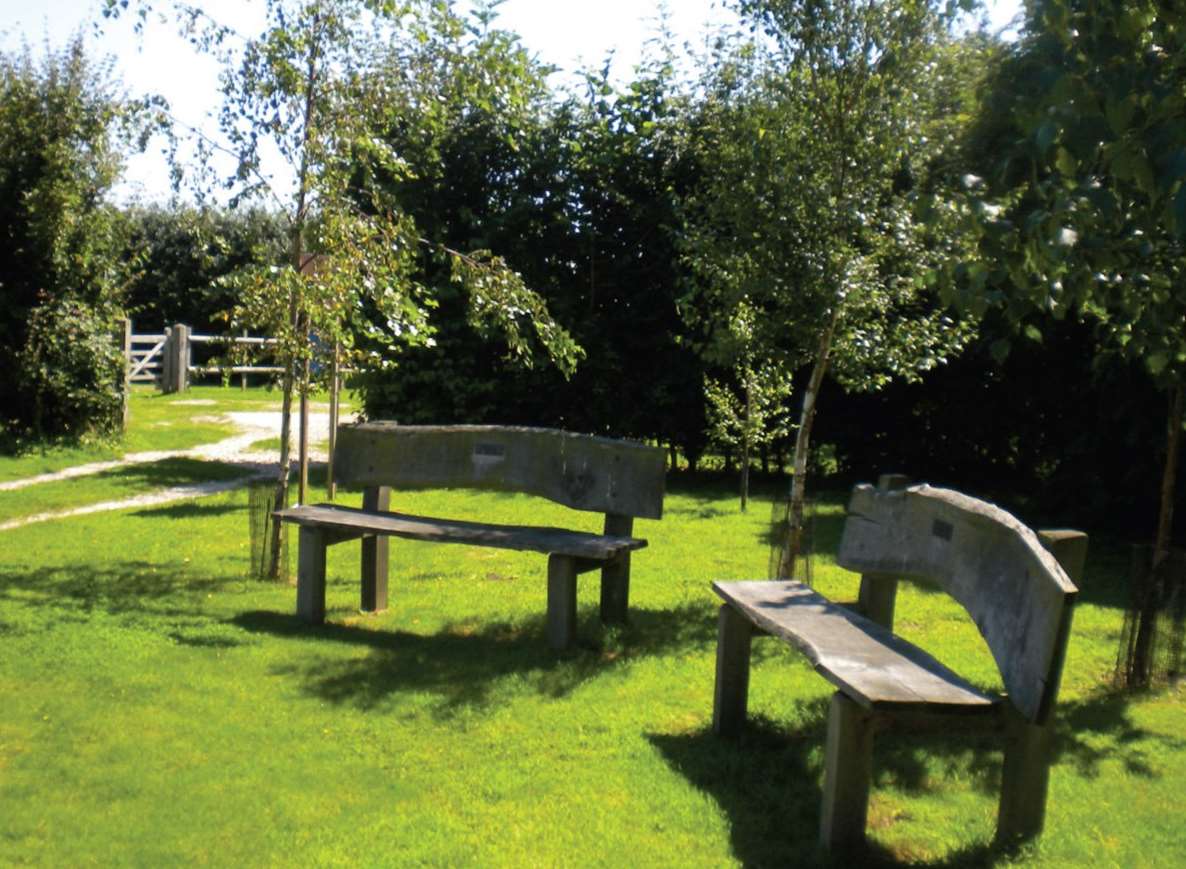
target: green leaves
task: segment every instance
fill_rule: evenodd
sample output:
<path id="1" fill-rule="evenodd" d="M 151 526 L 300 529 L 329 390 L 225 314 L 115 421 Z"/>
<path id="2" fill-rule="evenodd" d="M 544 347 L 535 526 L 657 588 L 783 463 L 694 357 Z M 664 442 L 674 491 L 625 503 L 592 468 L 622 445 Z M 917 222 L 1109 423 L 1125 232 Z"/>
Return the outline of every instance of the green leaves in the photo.
<path id="1" fill-rule="evenodd" d="M 0 315 L 0 429 L 15 434 L 36 425 L 45 435 L 81 435 L 91 426 L 102 429 L 118 427 L 118 400 L 123 381 L 111 375 L 109 354 L 99 352 L 95 342 L 112 340 L 108 331 L 121 305 L 123 285 L 136 264 L 121 257 L 127 225 L 106 199 L 121 173 L 123 155 L 134 151 L 159 121 L 151 102 L 121 99 L 107 65 L 92 62 L 80 35 L 62 49 L 48 47 L 44 59 L 36 63 L 27 49 L 18 54 L 0 54 L 0 235 L 6 242 L 0 262 L 0 284 L 4 300 Z M 79 325 L 73 345 L 53 330 L 69 322 L 76 315 Z M 62 363 L 62 370 L 53 372 L 54 359 Z"/>
<path id="2" fill-rule="evenodd" d="M 990 83 L 987 106 L 971 144 L 985 155 L 977 173 L 988 179 L 987 207 L 968 207 L 969 229 L 979 242 L 978 261 L 1000 264 L 1000 290 L 1008 318 L 1020 326 L 1035 313 L 1075 314 L 1100 321 L 1102 333 L 1129 357 L 1143 360 L 1151 375 L 1163 381 L 1185 376 L 1186 331 L 1180 328 L 1186 297 L 1183 267 L 1186 208 L 1181 179 L 1186 175 L 1186 104 L 1181 85 L 1186 73 L 1186 20 L 1180 10 L 1148 0 L 1118 4 L 1084 0 L 1042 0 L 1033 5 L 1024 38 L 1003 55 Z"/>
<path id="3" fill-rule="evenodd" d="M 697 282 L 688 316 L 708 332 L 704 353 L 718 365 L 780 364 L 792 370 L 823 357 L 846 388 L 875 390 L 893 378 L 913 379 L 956 353 L 969 340 L 970 328 L 943 315 L 933 294 L 939 269 L 959 237 L 944 230 L 951 217 L 934 193 L 930 165 L 953 140 L 945 126 L 956 108 L 950 80 L 962 75 L 945 56 L 940 10 L 928 3 L 845 4 L 806 0 L 788 3 L 754 0 L 742 4 L 775 38 L 774 50 L 747 45 L 719 57 L 700 87 L 707 96 L 692 123 L 708 174 L 688 205 L 684 258 Z M 987 281 L 988 267 L 976 263 L 968 275 L 979 297 Z"/>
<path id="4" fill-rule="evenodd" d="M 1176 235 L 1179 241 L 1186 240 L 1186 182 L 1179 185 L 1176 196 L 1174 197 L 1173 216 Z"/>

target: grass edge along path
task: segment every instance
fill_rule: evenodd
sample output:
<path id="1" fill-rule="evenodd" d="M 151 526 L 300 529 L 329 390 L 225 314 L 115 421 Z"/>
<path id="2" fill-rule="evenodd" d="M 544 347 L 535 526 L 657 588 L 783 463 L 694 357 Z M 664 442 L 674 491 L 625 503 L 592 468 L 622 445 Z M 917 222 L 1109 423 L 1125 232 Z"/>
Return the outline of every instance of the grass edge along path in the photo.
<path id="1" fill-rule="evenodd" d="M 5 531 L 40 522 L 74 517 L 93 513 L 162 505 L 174 502 L 194 499 L 216 494 L 240 487 L 255 479 L 264 479 L 268 476 L 264 468 L 255 472 L 221 481 L 210 481 L 169 488 L 118 500 L 100 502 L 57 511 L 41 513 L 0 522 L 0 531 Z"/>

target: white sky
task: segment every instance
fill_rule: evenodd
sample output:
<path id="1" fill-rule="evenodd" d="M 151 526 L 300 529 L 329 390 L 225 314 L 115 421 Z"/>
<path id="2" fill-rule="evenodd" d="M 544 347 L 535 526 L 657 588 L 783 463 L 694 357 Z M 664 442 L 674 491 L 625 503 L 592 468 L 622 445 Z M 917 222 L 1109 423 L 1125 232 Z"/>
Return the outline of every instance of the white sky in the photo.
<path id="1" fill-rule="evenodd" d="M 0 0 L 0 47 L 9 51 L 19 48 L 23 38 L 39 55 L 46 40 L 58 48 L 75 32 L 82 29 L 92 44 L 92 56 L 114 56 L 119 77 L 131 93 L 156 92 L 168 99 L 175 117 L 192 127 L 214 131 L 206 117 L 217 105 L 217 64 L 196 54 L 175 32 L 170 24 L 151 22 L 141 40 L 134 35 L 130 20 L 108 25 L 101 36 L 92 33 L 88 22 L 94 19 L 101 4 L 96 0 Z M 525 45 L 541 60 L 570 72 L 584 65 L 600 65 L 609 51 L 614 50 L 613 73 L 625 78 L 641 56 L 644 43 L 655 34 L 661 0 L 507 0 L 499 9 L 499 25 L 520 34 Z M 706 28 L 732 20 L 719 0 L 667 0 L 671 27 L 679 40 L 701 44 Z M 118 198 L 168 198 L 168 170 L 157 150 L 129 161 L 126 183 Z M 262 22 L 262 3 L 239 0 L 202 0 L 201 5 L 215 18 L 249 34 Z M 987 0 L 993 27 L 1000 27 L 1013 16 L 1020 0 Z"/>

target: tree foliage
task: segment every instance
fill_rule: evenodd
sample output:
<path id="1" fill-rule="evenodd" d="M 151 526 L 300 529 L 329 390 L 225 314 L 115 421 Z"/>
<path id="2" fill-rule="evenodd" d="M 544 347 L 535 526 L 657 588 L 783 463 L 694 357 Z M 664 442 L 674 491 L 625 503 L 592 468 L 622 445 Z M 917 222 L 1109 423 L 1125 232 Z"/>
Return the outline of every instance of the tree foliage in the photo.
<path id="1" fill-rule="evenodd" d="M 679 158 L 674 86 L 667 56 L 648 57 L 629 84 L 618 87 L 600 70 L 588 71 L 579 92 L 560 96 L 547 87 L 547 68 L 530 59 L 517 39 L 487 16 L 465 20 L 414 56 L 394 54 L 385 74 L 393 111 L 384 136 L 407 161 L 409 172 L 391 182 L 427 238 L 447 248 L 494 248 L 515 264 L 561 322 L 567 323 L 588 355 L 568 382 L 553 371 L 512 366 L 498 342 L 485 339 L 466 318 L 464 298 L 447 287 L 443 263 L 425 256 L 422 279 L 440 289 L 437 345 L 404 355 L 397 370 L 366 382 L 368 408 L 412 421 L 471 421 L 561 425 L 580 430 L 653 438 L 679 444 L 696 457 L 704 445 L 704 415 L 699 361 L 679 339 L 683 330 L 676 309 L 680 273 L 672 255 L 677 225 L 676 204 L 692 174 Z M 413 122 L 419 111 L 441 116 L 439 125 Z"/>
<path id="2" fill-rule="evenodd" d="M 686 309 L 705 333 L 708 347 L 730 344 L 729 326 L 743 309 L 755 310 L 753 343 L 761 360 L 791 369 L 810 368 L 798 430 L 785 573 L 789 576 L 798 553 L 810 436 L 818 393 L 827 372 L 849 389 L 877 389 L 896 377 L 914 380 L 960 350 L 971 333 L 935 303 L 931 277 L 950 252 L 950 240 L 938 227 L 942 213 L 932 207 L 931 165 L 947 143 L 940 135 L 940 51 L 948 41 L 945 17 L 936 4 L 925 2 L 827 2 L 823 0 L 744 0 L 738 5 L 768 41 L 723 42 L 704 84 L 706 96 L 695 122 L 700 146 L 713 156 L 713 174 L 687 205 L 689 227 L 683 252 L 697 279 Z"/>
<path id="3" fill-rule="evenodd" d="M 287 268 L 261 264 L 243 270 L 228 281 L 238 294 L 233 320 L 268 332 L 277 339 L 276 352 L 284 369 L 280 463 L 276 503 L 286 505 L 291 441 L 289 422 L 294 388 L 301 396 L 300 498 L 306 493 L 306 404 L 317 352 L 353 358 L 357 365 L 391 365 L 395 349 L 431 342 L 431 292 L 415 278 L 416 257 L 423 240 L 414 221 L 380 180 L 403 175 L 406 163 L 379 135 L 387 109 L 387 83 L 378 66 L 387 46 L 422 45 L 453 18 L 449 6 L 428 2 L 367 2 L 363 0 L 266 0 L 263 31 L 256 35 L 242 35 L 207 15 L 201 7 L 174 0 L 168 6 L 196 47 L 221 59 L 224 69 L 217 136 L 199 133 L 202 148 L 231 153 L 236 171 L 223 184 L 234 192 L 232 204 L 265 195 L 285 214 L 290 245 Z M 527 358 L 530 331 L 563 369 L 572 369 L 580 350 L 506 261 L 484 250 L 469 252 L 446 250 L 456 280 L 467 288 L 476 312 L 471 317 L 503 331 L 512 353 Z M 263 157 L 268 148 L 280 156 L 288 175 L 272 175 Z M 119 15 L 128 4 L 107 0 L 107 14 Z M 355 354 L 361 340 L 371 350 L 367 358 Z M 429 123 L 430 116 L 420 113 L 414 122 Z M 272 546 L 276 559 L 280 550 L 278 535 Z"/>
<path id="4" fill-rule="evenodd" d="M 989 85 L 988 103 L 971 146 L 985 157 L 982 176 L 970 180 L 971 229 L 979 236 L 979 256 L 969 262 L 957 289 L 968 308 L 1000 303 L 1014 320 L 1021 321 L 1039 311 L 1061 318 L 1071 313 L 1094 318 L 1105 328 L 1112 348 L 1142 362 L 1163 385 L 1180 384 L 1186 371 L 1186 282 L 1182 281 L 1183 243 L 1186 231 L 1186 16 L 1169 5 L 1151 2 L 1099 2 L 1095 0 L 1044 0 L 1029 5 L 1026 35 L 1003 56 Z"/>
<path id="5" fill-rule="evenodd" d="M 139 146 L 157 121 L 149 102 L 124 99 L 110 76 L 110 63 L 96 63 L 87 57 L 81 37 L 75 37 L 64 49 L 48 49 L 41 61 L 35 61 L 27 47 L 18 53 L 0 55 L 0 229 L 5 255 L 0 261 L 0 405 L 0 425 L 11 438 L 33 430 L 47 437 L 118 429 L 122 376 L 95 342 L 114 342 L 126 273 L 119 255 L 123 247 L 124 222 L 104 198 L 120 176 L 124 154 Z"/>
<path id="6" fill-rule="evenodd" d="M 225 315 L 237 302 L 234 290 L 221 279 L 254 264 L 281 265 L 286 261 L 289 242 L 281 215 L 261 208 L 231 210 L 177 203 L 130 208 L 125 212 L 130 225 L 127 257 L 135 264 L 126 299 L 128 314 L 153 332 L 175 323 L 184 323 L 202 332 L 219 334 L 226 328 Z"/>
<path id="7" fill-rule="evenodd" d="M 1038 311 L 1061 318 L 1071 314 L 1098 322 L 1106 350 L 1137 360 L 1169 395 L 1159 517 L 1153 552 L 1154 577 L 1169 560 L 1180 436 L 1186 399 L 1186 289 L 1183 266 L 1186 217 L 1186 13 L 1176 4 L 1103 0 L 1036 0 L 1028 5 L 1024 38 L 1003 57 L 991 86 L 992 101 L 979 131 L 981 153 L 994 155 L 981 178 L 970 179 L 969 221 L 980 242 L 979 256 L 965 265 L 957 294 L 967 306 L 983 307 L 996 302 L 1019 324 Z M 1149 676 L 1156 594 L 1142 602 L 1128 677 L 1131 684 L 1142 685 Z M 1035 338 L 1042 332 L 1032 321 L 1024 327 Z"/>

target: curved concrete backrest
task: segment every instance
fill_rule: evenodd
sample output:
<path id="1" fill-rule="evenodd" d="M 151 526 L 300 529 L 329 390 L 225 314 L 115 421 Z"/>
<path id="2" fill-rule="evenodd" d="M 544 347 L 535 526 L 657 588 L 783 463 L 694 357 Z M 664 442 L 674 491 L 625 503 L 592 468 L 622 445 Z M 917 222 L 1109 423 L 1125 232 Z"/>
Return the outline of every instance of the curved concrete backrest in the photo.
<path id="1" fill-rule="evenodd" d="M 336 482 L 346 487 L 390 486 L 399 489 L 438 488 L 473 488 L 534 494 L 575 509 L 654 519 L 662 517 L 666 456 L 662 449 L 633 442 L 538 428 L 486 426 L 402 426 L 385 421 L 340 426 L 338 430 L 334 468 Z"/>
<path id="2" fill-rule="evenodd" d="M 920 578 L 940 585 L 969 611 L 993 655 L 1012 703 L 1030 722 L 1044 723 L 1056 699 L 1076 588 L 1055 559 L 1041 544 L 1034 532 L 1001 508 L 954 491 L 922 485 L 888 492 L 863 484 L 853 490 L 837 560 L 845 568 L 863 573 Z"/>

